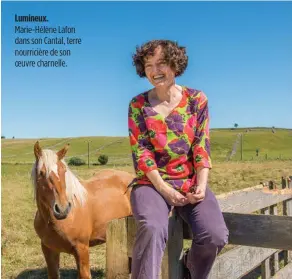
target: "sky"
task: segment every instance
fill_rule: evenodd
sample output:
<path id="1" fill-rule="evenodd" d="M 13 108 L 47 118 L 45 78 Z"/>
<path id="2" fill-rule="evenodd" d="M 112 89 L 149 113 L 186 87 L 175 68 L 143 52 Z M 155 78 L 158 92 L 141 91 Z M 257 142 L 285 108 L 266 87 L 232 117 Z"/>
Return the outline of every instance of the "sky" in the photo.
<path id="1" fill-rule="evenodd" d="M 2 135 L 8 138 L 76 137 L 85 136 L 128 136 L 127 122 L 128 104 L 133 97 L 151 88 L 150 83 L 137 75 L 131 59 L 136 47 L 151 39 L 166 39 L 173 40 L 186 47 L 189 60 L 188 67 L 183 76 L 176 79 L 176 83 L 204 91 L 208 98 L 209 102 L 211 128 L 230 128 L 236 123 L 241 127 L 274 127 L 292 128 L 291 104 L 292 100 L 292 2 L 2 2 L 2 82 L 1 107 Z M 24 45 L 15 43 L 16 38 L 30 38 L 59 37 L 63 34 L 15 34 L 15 25 L 24 26 L 46 25 L 50 27 L 67 26 L 76 28 L 76 34 L 65 34 L 65 37 L 81 38 L 81 45 Z M 15 67 L 15 60 L 55 60 L 59 57 L 15 57 L 15 49 L 69 49 L 72 55 L 65 58 L 68 67 L 58 68 L 23 68 Z M 15 14 L 22 16 L 30 14 L 34 15 L 47 16 L 49 22 L 43 24 L 15 22 Z"/>

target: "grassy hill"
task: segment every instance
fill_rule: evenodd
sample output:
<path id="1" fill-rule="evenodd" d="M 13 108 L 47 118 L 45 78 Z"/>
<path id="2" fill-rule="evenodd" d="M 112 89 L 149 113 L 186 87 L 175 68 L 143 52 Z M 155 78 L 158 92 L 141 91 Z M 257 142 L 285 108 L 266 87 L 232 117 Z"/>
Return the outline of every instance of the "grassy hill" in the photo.
<path id="1" fill-rule="evenodd" d="M 33 189 L 30 178 L 31 164 L 34 160 L 33 145 L 37 139 L 2 139 L 2 162 L 12 164 L 3 164 L 1 172 L 2 186 L 1 190 L 2 196 L 2 278 L 8 279 L 13 278 L 36 278 L 40 279 L 47 278 L 44 259 L 41 251 L 40 242 L 33 228 L 33 222 L 36 206 L 33 197 Z M 275 161 L 264 160 L 266 152 L 269 159 L 275 159 L 281 155 L 282 159 L 292 158 L 292 130 L 277 129 L 275 134 L 270 129 L 256 128 L 231 130 L 227 129 L 219 129 L 211 130 L 211 139 L 212 155 L 214 163 L 209 179 L 209 184 L 216 195 L 257 185 L 261 182 L 272 180 L 280 188 L 281 178 L 292 174 L 292 165 L 290 161 L 279 160 Z M 87 141 L 90 141 L 90 163 L 97 162 L 98 155 L 103 153 L 109 156 L 109 166 L 126 171 L 133 172 L 128 137 L 79 137 L 77 138 L 61 138 L 39 139 L 42 148 L 50 148 L 56 150 L 62 148 L 65 143 L 69 142 L 71 147 L 67 155 L 67 161 L 70 156 L 77 156 L 87 160 Z M 105 245 L 90 248 L 90 263 L 93 279 L 105 279 Z M 60 262 L 62 278 L 76 278 L 76 265 L 73 257 L 62 253 Z M 85 179 L 92 177 L 95 173 L 101 170 L 104 166 L 81 167 L 70 167 L 78 177 Z M 237 151 L 231 162 L 223 162 L 230 153 L 239 133 L 243 133 L 243 156 L 244 162 L 237 162 L 240 158 L 240 144 Z M 259 157 L 255 160 L 255 149 L 260 148 Z M 189 242 L 185 242 L 185 247 L 189 247 Z M 259 278 L 254 275 L 248 278 Z M 277 212 L 282 212 L 280 207 Z M 248 161 L 253 157 L 254 161 Z M 232 245 L 225 248 L 230 249 Z"/>
<path id="2" fill-rule="evenodd" d="M 71 147 L 67 155 L 67 159 L 73 156 L 83 158 L 87 163 L 88 153 L 88 141 L 89 145 L 90 163 L 95 163 L 100 154 L 105 154 L 109 156 L 109 163 L 118 165 L 123 164 L 131 164 L 131 158 L 130 154 L 129 141 L 127 137 L 80 137 L 76 138 L 55 138 L 33 139 L 2 139 L 2 163 L 31 163 L 34 161 L 33 150 L 33 146 L 36 140 L 39 140 L 42 147 L 57 150 L 61 148 L 66 143 L 70 143 Z M 243 160 L 258 160 L 271 159 L 292 159 L 292 129 L 276 129 L 274 134 L 269 128 L 245 128 L 243 129 L 215 129 L 211 130 L 211 149 L 213 161 L 225 161 L 230 154 L 236 141 L 238 140 L 237 151 L 231 160 L 236 161 L 241 159 L 241 146 L 239 133 L 243 133 Z M 259 148 L 259 156 L 256 158 L 256 149 Z"/>

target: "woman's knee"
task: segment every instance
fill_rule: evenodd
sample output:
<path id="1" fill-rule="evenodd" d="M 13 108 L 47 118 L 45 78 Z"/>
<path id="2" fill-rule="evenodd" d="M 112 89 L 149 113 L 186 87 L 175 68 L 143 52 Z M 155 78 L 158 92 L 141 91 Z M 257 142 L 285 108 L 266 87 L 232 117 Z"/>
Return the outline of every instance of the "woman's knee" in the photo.
<path id="1" fill-rule="evenodd" d="M 228 230 L 226 227 L 222 227 L 218 228 L 219 227 L 214 227 L 206 230 L 206 231 L 195 236 L 195 243 L 198 244 L 202 245 L 205 244 L 213 244 L 218 248 L 219 252 L 228 242 L 229 231 Z"/>
<path id="2" fill-rule="evenodd" d="M 161 223 L 156 221 L 157 220 L 140 220 L 138 223 L 138 229 L 142 234 L 152 237 L 154 236 L 159 238 L 160 237 L 165 239 L 166 241 L 168 237 L 168 224 Z"/>
<path id="3" fill-rule="evenodd" d="M 218 232 L 213 233 L 212 240 L 212 241 L 218 248 L 218 254 L 222 249 L 228 242 L 229 232 L 227 228 L 228 227 L 223 227 L 223 228 L 218 230 Z"/>

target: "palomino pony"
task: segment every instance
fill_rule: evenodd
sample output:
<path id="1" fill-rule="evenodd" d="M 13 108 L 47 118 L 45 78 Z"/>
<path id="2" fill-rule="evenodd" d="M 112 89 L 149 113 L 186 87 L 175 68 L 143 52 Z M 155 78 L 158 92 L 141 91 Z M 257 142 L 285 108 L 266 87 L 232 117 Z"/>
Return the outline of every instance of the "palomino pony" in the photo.
<path id="1" fill-rule="evenodd" d="M 107 223 L 113 219 L 131 215 L 131 210 L 129 198 L 130 191 L 127 191 L 127 187 L 134 177 L 126 172 L 115 170 L 107 170 L 101 171 L 88 181 L 80 181 L 71 171 L 63 159 L 68 149 L 68 145 L 56 153 L 51 150 L 42 150 L 37 141 L 34 146 L 34 152 L 36 159 L 32 172 L 37 208 L 34 224 L 35 229 L 41 240 L 41 246 L 48 268 L 48 277 L 52 279 L 59 279 L 59 260 L 61 252 L 73 254 L 76 260 L 79 278 L 86 279 L 91 279 L 89 263 L 89 247 L 99 244 L 104 243 L 106 239 L 106 229 Z"/>

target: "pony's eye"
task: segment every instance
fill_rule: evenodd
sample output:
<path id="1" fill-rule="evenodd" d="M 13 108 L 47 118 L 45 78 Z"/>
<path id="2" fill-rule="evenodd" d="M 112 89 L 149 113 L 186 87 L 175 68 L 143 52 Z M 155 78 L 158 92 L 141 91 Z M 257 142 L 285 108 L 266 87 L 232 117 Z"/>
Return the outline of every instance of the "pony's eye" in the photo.
<path id="1" fill-rule="evenodd" d="M 44 177 L 45 175 L 45 173 L 42 169 L 40 172 L 40 176 Z"/>

